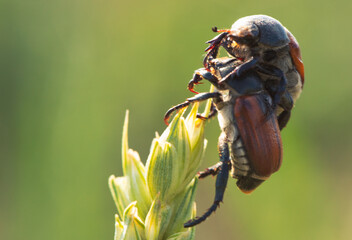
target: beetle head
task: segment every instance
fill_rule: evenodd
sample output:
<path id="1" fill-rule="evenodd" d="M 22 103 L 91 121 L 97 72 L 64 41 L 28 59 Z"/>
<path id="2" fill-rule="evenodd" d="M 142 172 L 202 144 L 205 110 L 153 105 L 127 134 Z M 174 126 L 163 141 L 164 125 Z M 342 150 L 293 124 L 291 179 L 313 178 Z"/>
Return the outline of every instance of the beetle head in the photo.
<path id="1" fill-rule="evenodd" d="M 252 49 L 258 42 L 260 37 L 260 33 L 259 29 L 255 23 L 248 22 L 245 18 L 241 18 L 232 25 L 231 29 L 221 30 L 213 29 L 213 31 L 221 32 L 225 32 L 229 33 L 224 37 L 224 39 L 221 44 L 226 50 L 229 54 L 241 60 L 246 60 L 252 56 Z"/>
<path id="2" fill-rule="evenodd" d="M 262 50 L 266 51 L 272 49 L 279 49 L 287 45 L 290 41 L 285 28 L 284 28 L 280 22 L 273 18 L 265 15 L 254 15 L 245 17 L 239 19 L 232 25 L 231 29 L 225 30 L 220 30 L 214 29 L 218 32 L 226 32 L 228 33 L 221 44 L 231 56 L 241 59 L 247 59 L 252 56 L 259 55 Z"/>

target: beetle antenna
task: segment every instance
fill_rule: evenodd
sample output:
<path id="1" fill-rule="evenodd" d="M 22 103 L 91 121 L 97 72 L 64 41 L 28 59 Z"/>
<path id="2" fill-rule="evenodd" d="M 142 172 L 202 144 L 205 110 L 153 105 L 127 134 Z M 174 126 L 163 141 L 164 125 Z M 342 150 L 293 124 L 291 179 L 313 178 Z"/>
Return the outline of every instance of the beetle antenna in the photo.
<path id="1" fill-rule="evenodd" d="M 231 30 L 229 29 L 218 29 L 215 25 L 212 29 L 213 32 L 225 32 L 230 33 Z"/>

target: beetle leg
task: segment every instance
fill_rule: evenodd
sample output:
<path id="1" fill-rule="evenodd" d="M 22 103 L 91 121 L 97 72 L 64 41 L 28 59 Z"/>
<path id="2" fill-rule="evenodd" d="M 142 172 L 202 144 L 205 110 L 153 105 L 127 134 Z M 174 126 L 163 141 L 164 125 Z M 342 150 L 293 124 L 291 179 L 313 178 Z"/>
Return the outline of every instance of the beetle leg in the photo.
<path id="1" fill-rule="evenodd" d="M 196 70 L 194 74 L 192 79 L 190 80 L 188 84 L 188 89 L 192 92 L 197 93 L 199 93 L 194 90 L 194 86 L 200 83 L 200 81 L 204 79 L 208 81 L 217 88 L 220 89 L 221 87 L 219 83 L 219 79 L 214 75 L 210 72 L 205 69 L 206 68 L 202 68 L 197 70 Z"/>
<path id="2" fill-rule="evenodd" d="M 231 166 L 228 143 L 226 141 L 226 134 L 222 133 L 219 139 L 219 144 L 218 144 L 220 159 L 220 164 L 218 173 L 216 181 L 216 192 L 214 201 L 211 207 L 200 217 L 191 220 L 184 224 L 184 227 L 191 227 L 196 225 L 204 221 L 216 210 L 223 198 L 226 187 Z"/>
<path id="3" fill-rule="evenodd" d="M 214 67 L 213 60 L 215 59 L 218 54 L 219 46 L 215 46 L 217 47 L 213 47 L 206 55 L 203 60 L 203 66 L 204 66 L 206 70 L 210 72 L 212 67 L 213 69 Z"/>
<path id="4" fill-rule="evenodd" d="M 222 32 L 222 33 L 210 40 L 205 43 L 211 44 L 204 50 L 209 53 L 207 53 L 203 61 L 203 64 L 205 68 L 209 70 L 211 66 L 211 61 L 215 58 L 217 57 L 219 50 L 220 45 L 222 40 L 228 35 L 228 32 Z M 217 28 L 213 28 L 213 31 L 217 32 L 218 31 Z"/>
<path id="5" fill-rule="evenodd" d="M 188 106 L 191 102 L 187 101 L 184 102 L 173 107 L 168 110 L 164 116 L 164 121 L 166 125 L 169 125 L 169 121 L 168 123 L 170 117 L 173 112 L 178 111 L 183 108 Z"/>
<path id="6" fill-rule="evenodd" d="M 280 131 L 286 126 L 289 120 L 291 115 L 291 111 L 284 111 L 278 116 L 277 120 L 278 118 L 278 122 Z"/>
<path id="7" fill-rule="evenodd" d="M 211 71 L 211 68 L 214 67 L 213 61 L 218 55 L 220 45 L 216 45 L 218 46 L 212 46 L 212 47 L 205 56 L 203 60 L 203 65 L 207 71 Z"/>
<path id="8" fill-rule="evenodd" d="M 285 91 L 280 100 L 279 105 L 286 111 L 291 111 L 294 105 L 294 102 L 291 95 L 288 91 Z"/>
<path id="9" fill-rule="evenodd" d="M 221 94 L 218 92 L 208 92 L 206 93 L 200 93 L 198 94 L 193 97 L 187 99 L 186 101 L 171 108 L 167 111 L 164 117 L 164 121 L 166 125 L 169 125 L 168 121 L 172 113 L 188 106 L 192 103 L 194 102 L 198 102 L 206 100 L 212 98 L 219 98 Z"/>
<path id="10" fill-rule="evenodd" d="M 218 162 L 218 163 L 210 167 L 205 169 L 205 171 L 198 172 L 198 174 L 197 174 L 199 179 L 205 178 L 206 177 L 210 175 L 215 176 L 218 174 L 223 163 L 222 162 Z"/>
<path id="11" fill-rule="evenodd" d="M 206 43 L 210 44 L 205 50 L 205 51 L 209 51 L 213 49 L 214 47 L 218 47 L 223 39 L 230 33 L 226 32 L 222 32 L 222 33 L 218 35 L 212 39 L 206 42 Z"/>
<path id="12" fill-rule="evenodd" d="M 194 86 L 200 84 L 200 81 L 204 79 L 203 78 L 202 76 L 198 71 L 198 69 L 194 74 L 191 80 L 189 81 L 188 86 L 188 90 L 196 94 L 197 94 L 199 93 L 194 90 Z"/>
<path id="13" fill-rule="evenodd" d="M 256 66 L 257 62 L 258 62 L 259 58 L 255 57 L 251 57 L 250 59 L 239 66 L 237 67 L 235 71 L 236 71 L 236 75 L 239 76 L 240 76 L 245 72 L 251 69 Z"/>
<path id="14" fill-rule="evenodd" d="M 256 57 L 252 57 L 252 58 L 234 69 L 234 70 L 224 77 L 220 82 L 220 84 L 221 84 L 229 80 L 235 73 L 237 77 L 242 75 L 245 72 L 253 68 L 257 65 L 259 59 Z"/>
<path id="15" fill-rule="evenodd" d="M 279 105 L 285 110 L 277 117 L 280 130 L 282 130 L 287 124 L 290 118 L 291 114 L 291 109 L 293 108 L 294 102 L 292 98 L 292 97 L 288 91 L 285 91 L 285 92 L 281 98 Z"/>
<path id="16" fill-rule="evenodd" d="M 272 76 L 280 78 L 280 80 L 279 84 L 275 90 L 272 97 L 273 99 L 273 107 L 275 110 L 276 106 L 280 103 L 281 98 L 286 90 L 287 84 L 287 80 L 284 73 L 283 74 L 282 70 L 272 65 L 264 64 L 258 64 L 257 66 L 257 70 L 262 73 Z M 293 100 L 292 103 L 293 105 Z"/>
<path id="17" fill-rule="evenodd" d="M 217 110 L 214 103 L 212 102 L 210 113 L 206 117 L 200 114 L 197 114 L 197 118 L 199 118 L 203 120 L 208 120 L 215 116 L 216 116 L 217 112 Z"/>

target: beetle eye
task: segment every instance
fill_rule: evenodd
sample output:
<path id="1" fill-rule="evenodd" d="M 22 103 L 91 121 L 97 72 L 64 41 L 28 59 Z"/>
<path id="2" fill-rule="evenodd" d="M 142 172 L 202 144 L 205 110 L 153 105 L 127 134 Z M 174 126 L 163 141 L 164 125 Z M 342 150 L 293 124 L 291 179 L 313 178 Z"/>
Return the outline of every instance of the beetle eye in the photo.
<path id="1" fill-rule="evenodd" d="M 264 56 L 263 57 L 264 61 L 268 62 L 271 61 L 276 58 L 277 55 L 275 51 L 273 50 L 268 50 L 264 52 Z"/>

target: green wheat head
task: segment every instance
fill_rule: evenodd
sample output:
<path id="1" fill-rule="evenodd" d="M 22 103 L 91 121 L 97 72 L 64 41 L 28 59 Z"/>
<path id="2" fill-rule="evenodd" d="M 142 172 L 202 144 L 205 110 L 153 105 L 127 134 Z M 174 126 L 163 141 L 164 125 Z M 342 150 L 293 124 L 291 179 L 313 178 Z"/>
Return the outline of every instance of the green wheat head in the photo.
<path id="1" fill-rule="evenodd" d="M 185 239 L 194 239 L 195 233 L 195 228 L 184 229 L 183 224 L 196 215 L 196 205 L 194 201 L 197 182 L 195 176 L 203 157 L 207 142 L 204 136 L 204 121 L 196 117 L 199 104 L 195 103 L 187 117 L 183 117 L 185 109 L 176 114 L 171 123 L 159 137 L 157 133 L 152 143 L 146 165 L 141 162 L 138 152 L 128 148 L 128 113 L 127 111 L 123 130 L 122 155 L 123 177 L 109 176 L 109 186 L 117 208 L 117 213 L 115 217 L 115 240 L 136 239 L 145 239 L 149 240 L 160 239 L 174 240 Z M 204 114 L 208 115 L 210 110 L 210 101 L 208 101 Z"/>

